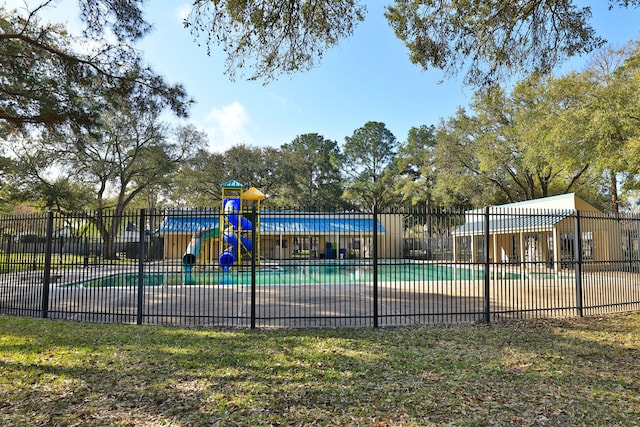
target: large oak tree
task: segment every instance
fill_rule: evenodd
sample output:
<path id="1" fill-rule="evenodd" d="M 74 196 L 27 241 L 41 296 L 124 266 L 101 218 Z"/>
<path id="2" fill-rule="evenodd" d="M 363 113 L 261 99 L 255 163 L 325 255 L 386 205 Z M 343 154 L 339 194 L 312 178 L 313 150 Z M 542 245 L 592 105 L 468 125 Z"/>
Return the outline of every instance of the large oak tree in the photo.
<path id="1" fill-rule="evenodd" d="M 527 200 L 575 191 L 591 184 L 596 188 L 598 183 L 588 179 L 586 174 L 594 160 L 578 153 L 589 153 L 589 141 L 583 136 L 589 131 L 582 125 L 586 123 L 575 120 L 569 128 L 563 126 L 574 106 L 582 101 L 553 79 L 541 79 L 535 76 L 521 82 L 509 93 L 500 88 L 491 88 L 477 93 L 470 112 L 461 109 L 455 116 L 442 123 L 438 133 L 436 160 L 438 176 L 435 194 L 442 204 L 457 204 L 462 201 L 474 206 Z"/>

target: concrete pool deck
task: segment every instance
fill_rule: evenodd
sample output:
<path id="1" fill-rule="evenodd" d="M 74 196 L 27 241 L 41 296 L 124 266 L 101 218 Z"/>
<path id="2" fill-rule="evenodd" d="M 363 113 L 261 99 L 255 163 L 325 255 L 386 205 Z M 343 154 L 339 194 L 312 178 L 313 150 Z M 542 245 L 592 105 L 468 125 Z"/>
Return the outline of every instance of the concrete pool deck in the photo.
<path id="1" fill-rule="evenodd" d="M 373 325 L 373 287 L 371 283 L 345 282 L 318 284 L 258 285 L 255 297 L 256 327 L 369 327 Z M 378 324 L 383 327 L 407 325 L 473 323 L 484 320 L 484 279 L 469 280 L 407 281 L 381 281 L 378 285 Z M 251 320 L 251 286 L 246 284 L 216 285 L 178 285 L 145 286 L 142 298 L 142 318 L 144 324 L 162 324 L 184 326 L 249 327 Z M 137 267 L 107 266 L 99 268 L 59 270 L 51 273 L 58 280 L 49 287 L 48 313 L 50 318 L 115 323 L 135 323 L 138 315 L 138 286 L 100 287 L 69 286 L 70 283 L 122 273 L 137 274 Z M 524 274 L 518 279 L 496 276 L 489 283 L 491 320 L 518 318 L 577 316 L 577 307 L 575 276 L 570 271 L 559 275 Z M 591 272 L 582 274 L 584 315 L 595 313 L 602 304 L 619 305 L 619 311 L 628 311 L 630 302 L 640 308 L 640 275 L 636 273 L 614 272 Z M 20 280 L 0 276 L 0 298 L 2 313 L 20 315 L 20 307 L 35 312 L 41 309 L 42 276 L 32 273 L 18 273 Z M 166 274 L 177 273 L 175 269 L 165 269 Z M 152 272 L 162 274 L 156 264 Z"/>

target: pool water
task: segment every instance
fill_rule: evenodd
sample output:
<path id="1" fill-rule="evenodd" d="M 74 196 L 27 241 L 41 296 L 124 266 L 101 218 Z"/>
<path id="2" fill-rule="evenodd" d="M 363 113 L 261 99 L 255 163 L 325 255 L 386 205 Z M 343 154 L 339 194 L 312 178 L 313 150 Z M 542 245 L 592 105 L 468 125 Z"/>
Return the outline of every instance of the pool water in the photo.
<path id="1" fill-rule="evenodd" d="M 347 283 L 369 283 L 373 281 L 373 266 L 368 264 L 342 263 L 338 264 L 319 263 L 289 264 L 276 268 L 256 270 L 256 285 L 293 285 Z M 475 269 L 453 265 L 406 262 L 386 263 L 378 265 L 378 282 L 412 281 L 483 280 L 483 269 Z M 198 285 L 203 286 L 224 284 L 251 285 L 251 270 L 237 270 L 225 271 L 217 270 L 195 270 L 188 273 L 156 273 L 148 272 L 144 274 L 144 286 Z M 138 287 L 138 273 L 119 273 L 65 285 L 69 287 L 128 287 Z M 506 279 L 520 279 L 520 274 L 505 272 L 495 273 Z"/>
<path id="2" fill-rule="evenodd" d="M 364 283 L 373 281 L 373 267 L 369 265 L 358 265 L 312 264 L 310 265 L 288 265 L 278 269 L 268 269 L 256 271 L 256 283 L 262 285 L 282 284 L 286 285 L 336 283 Z M 382 264 L 378 266 L 378 281 L 425 281 L 448 280 L 474 280 L 483 278 L 483 271 L 460 267 L 437 264 Z M 251 284 L 251 272 L 247 270 L 234 270 L 229 272 L 215 271 L 195 271 L 185 276 L 185 283 L 201 285 L 214 284 Z"/>
<path id="3" fill-rule="evenodd" d="M 125 288 L 138 287 L 139 274 L 135 273 L 117 273 L 101 277 L 83 280 L 76 282 L 63 285 L 61 287 L 65 288 L 66 287 L 101 288 L 108 287 Z M 166 284 L 165 282 L 169 282 L 168 277 L 173 275 L 167 274 L 160 274 L 144 273 L 144 286 L 158 286 Z"/>

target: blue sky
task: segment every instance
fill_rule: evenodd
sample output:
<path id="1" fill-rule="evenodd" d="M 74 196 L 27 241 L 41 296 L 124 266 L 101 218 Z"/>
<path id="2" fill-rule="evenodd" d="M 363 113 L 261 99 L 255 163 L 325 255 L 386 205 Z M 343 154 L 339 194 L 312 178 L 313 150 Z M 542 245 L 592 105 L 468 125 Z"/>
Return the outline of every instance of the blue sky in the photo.
<path id="1" fill-rule="evenodd" d="M 278 146 L 292 141 L 297 135 L 314 132 L 343 144 L 344 138 L 369 121 L 383 122 L 399 141 L 404 141 L 410 128 L 414 126 L 437 124 L 441 119 L 453 115 L 459 106 L 467 106 L 473 94 L 473 89 L 463 87 L 460 79 L 446 79 L 440 70 L 424 71 L 409 62 L 407 50 L 383 18 L 383 5 L 388 2 L 369 1 L 367 20 L 356 27 L 354 35 L 326 53 L 320 65 L 314 69 L 289 76 L 285 75 L 266 86 L 259 82 L 244 81 L 240 75 L 233 83 L 223 73 L 224 57 L 214 50 L 213 56 L 207 56 L 205 47 L 196 45 L 191 34 L 182 26 L 182 16 L 189 3 L 183 1 L 149 0 L 146 7 L 146 17 L 154 26 L 154 30 L 140 45 L 149 64 L 170 83 L 182 83 L 196 102 L 191 111 L 189 121 L 209 135 L 211 151 L 221 152 L 239 143 L 257 146 Z M 605 0 L 579 0 L 578 5 L 592 4 L 593 24 L 597 32 L 615 45 L 639 38 L 640 9 L 617 9 L 609 11 Z M 72 29 L 78 28 L 74 10 L 78 0 L 59 0 L 49 12 L 51 19 L 64 22 Z M 581 69 L 587 58 L 579 58 L 562 67 L 564 71 L 572 68 Z M 10 7 L 22 4 L 22 0 L 0 0 Z M 29 6 L 40 3 L 36 0 L 28 0 Z"/>

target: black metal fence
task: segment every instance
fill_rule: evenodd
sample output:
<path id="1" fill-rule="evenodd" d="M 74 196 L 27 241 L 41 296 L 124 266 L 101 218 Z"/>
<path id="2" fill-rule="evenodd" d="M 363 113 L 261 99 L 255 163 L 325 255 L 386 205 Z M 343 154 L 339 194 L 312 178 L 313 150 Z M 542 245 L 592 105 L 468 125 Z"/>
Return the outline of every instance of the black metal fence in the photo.
<path id="1" fill-rule="evenodd" d="M 640 309 L 640 219 L 633 216 L 608 216 L 595 212 L 486 209 L 467 212 L 449 212 L 414 209 L 362 213 L 356 212 L 242 211 L 234 217 L 214 209 L 128 212 L 58 213 L 0 217 L 0 314 L 98 322 L 246 327 L 376 327 L 439 323 L 486 322 L 514 318 L 591 315 Z"/>

